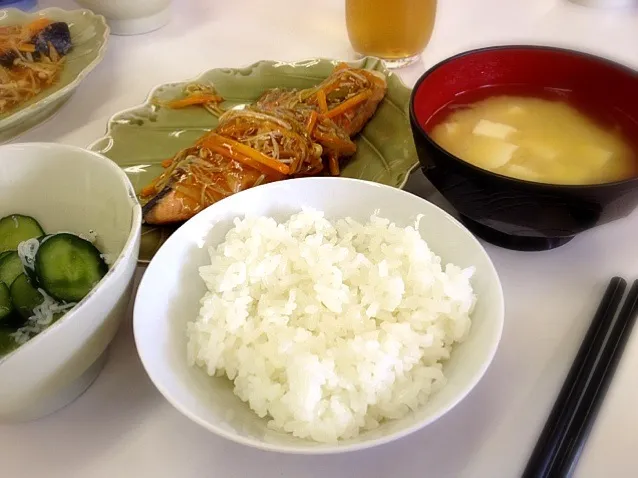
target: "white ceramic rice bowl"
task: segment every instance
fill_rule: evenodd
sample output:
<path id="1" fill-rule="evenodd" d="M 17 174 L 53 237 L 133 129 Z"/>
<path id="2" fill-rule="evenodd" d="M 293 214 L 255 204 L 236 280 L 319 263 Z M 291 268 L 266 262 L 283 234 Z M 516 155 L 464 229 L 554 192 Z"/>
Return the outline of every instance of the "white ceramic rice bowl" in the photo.
<path id="1" fill-rule="evenodd" d="M 85 391 L 98 375 L 105 361 L 107 347 L 113 338 L 124 315 L 129 301 L 140 244 L 141 210 L 130 181 L 117 165 L 101 155 L 75 147 L 56 144 L 31 143 L 0 146 L 0 218 L 15 213 L 34 216 L 48 233 L 63 231 L 86 234 L 92 229 L 97 235 L 97 247 L 114 260 L 107 274 L 91 293 L 61 319 L 22 346 L 0 359 L 0 422 L 24 421 L 44 416 L 68 404 Z"/>
<path id="2" fill-rule="evenodd" d="M 303 178 L 264 185 L 232 196 L 204 210 L 177 230 L 161 248 L 150 263 L 138 289 L 134 312 L 134 334 L 139 355 L 150 378 L 169 402 L 185 415 L 205 428 L 233 441 L 266 450 L 301 454 L 335 453 L 360 449 L 388 442 L 406 435 L 438 419 L 460 402 L 480 380 L 494 356 L 502 333 L 504 310 L 502 289 L 496 270 L 482 246 L 459 222 L 431 203 L 398 189 L 369 182 L 342 178 Z M 375 211 L 404 227 L 412 224 L 419 213 L 424 216 L 420 223 L 420 232 L 431 248 L 445 262 L 452 262 L 461 267 L 476 266 L 476 273 L 472 281 L 478 300 L 469 337 L 453 350 L 452 357 L 443 367 L 449 383 L 432 397 L 426 405 L 402 419 L 385 423 L 377 429 L 363 433 L 354 439 L 341 441 L 336 445 L 315 443 L 272 430 L 232 392 L 232 385 L 226 378 L 210 377 L 202 368 L 188 367 L 186 348 L 186 324 L 197 317 L 206 288 L 198 273 L 199 267 L 210 263 L 208 247 L 224 240 L 234 218 L 248 213 L 272 216 L 281 222 L 305 206 L 324 211 L 329 219 L 349 216 L 364 222 Z"/>

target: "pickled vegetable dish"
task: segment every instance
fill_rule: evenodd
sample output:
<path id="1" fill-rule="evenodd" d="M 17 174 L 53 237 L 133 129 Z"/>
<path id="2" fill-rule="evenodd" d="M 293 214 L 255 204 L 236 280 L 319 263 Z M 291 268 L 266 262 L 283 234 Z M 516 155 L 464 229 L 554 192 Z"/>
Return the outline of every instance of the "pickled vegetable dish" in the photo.
<path id="1" fill-rule="evenodd" d="M 36 219 L 24 215 L 14 214 L 0 219 L 0 357 L 12 351 L 40 333 L 70 310 L 90 292 L 108 271 L 108 266 L 102 254 L 90 240 L 68 232 L 46 234 Z"/>

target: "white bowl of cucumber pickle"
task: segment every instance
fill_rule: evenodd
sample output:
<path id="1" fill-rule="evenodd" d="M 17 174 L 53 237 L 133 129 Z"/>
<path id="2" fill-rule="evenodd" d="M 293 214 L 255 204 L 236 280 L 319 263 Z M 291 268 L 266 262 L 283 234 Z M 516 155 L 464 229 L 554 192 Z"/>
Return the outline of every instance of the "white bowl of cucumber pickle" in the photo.
<path id="1" fill-rule="evenodd" d="M 0 146 L 0 422 L 24 421 L 41 417 L 61 408 L 82 394 L 98 375 L 105 361 L 107 347 L 113 338 L 128 304 L 140 244 L 141 210 L 129 180 L 119 167 L 101 155 L 74 147 L 55 144 L 32 143 Z"/>

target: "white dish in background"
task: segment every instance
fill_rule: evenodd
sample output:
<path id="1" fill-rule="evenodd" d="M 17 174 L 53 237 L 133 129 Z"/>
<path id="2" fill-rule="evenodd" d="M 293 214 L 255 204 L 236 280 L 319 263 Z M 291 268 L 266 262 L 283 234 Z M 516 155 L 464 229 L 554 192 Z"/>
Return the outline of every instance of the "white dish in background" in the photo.
<path id="1" fill-rule="evenodd" d="M 87 389 L 99 373 L 105 360 L 106 350 L 126 312 L 139 250 L 141 222 L 141 209 L 128 179 L 118 166 L 103 156 L 76 147 L 43 143 L 31 143 L 0 146 L 0 218 L 15 213 L 32 216 L 49 232 L 67 231 L 88 235 L 91 230 L 96 231 L 98 249 L 113 259 L 107 274 L 89 295 L 57 322 L 22 346 L 0 359 L 0 422 L 30 420 L 49 414 L 71 402 Z"/>
<path id="2" fill-rule="evenodd" d="M 112 33 L 116 35 L 134 35 L 146 33 L 156 30 L 166 25 L 170 20 L 171 14 L 170 10 L 171 0 L 76 0 L 78 4 L 95 12 L 102 15 L 106 18 Z"/>
<path id="3" fill-rule="evenodd" d="M 137 348 L 143 364 L 152 381 L 169 402 L 193 421 L 225 438 L 264 450 L 306 454 L 336 453 L 366 448 L 395 440 L 439 419 L 463 399 L 478 382 L 491 362 L 501 337 L 504 316 L 503 293 L 496 270 L 482 246 L 459 222 L 431 203 L 398 189 L 369 182 L 342 178 L 306 178 L 274 183 L 247 190 L 223 200 L 204 210 L 177 230 L 159 250 L 148 267 L 139 287 L 134 310 L 134 331 Z M 478 302 L 472 317 L 472 329 L 466 341 L 455 346 L 451 359 L 443 366 L 449 383 L 432 397 L 426 405 L 402 419 L 387 422 L 375 430 L 362 433 L 357 438 L 340 442 L 336 445 L 314 443 L 266 428 L 267 419 L 261 419 L 233 393 L 231 384 L 226 378 L 211 378 L 201 368 L 188 367 L 186 350 L 186 323 L 196 318 L 206 288 L 198 272 L 199 267 L 210 263 L 207 246 L 219 244 L 232 226 L 232 220 L 245 214 L 266 215 L 282 221 L 303 207 L 311 207 L 323 211 L 329 219 L 349 216 L 360 221 L 366 221 L 374 211 L 403 227 L 412 224 L 421 213 L 420 232 L 434 253 L 440 256 L 445 263 L 452 262 L 460 267 L 475 266 L 476 272 L 472 281 Z"/>
<path id="4" fill-rule="evenodd" d="M 584 6 L 589 7 L 603 9 L 618 9 L 634 7 L 638 7 L 638 0 L 568 0 L 573 3 Z"/>

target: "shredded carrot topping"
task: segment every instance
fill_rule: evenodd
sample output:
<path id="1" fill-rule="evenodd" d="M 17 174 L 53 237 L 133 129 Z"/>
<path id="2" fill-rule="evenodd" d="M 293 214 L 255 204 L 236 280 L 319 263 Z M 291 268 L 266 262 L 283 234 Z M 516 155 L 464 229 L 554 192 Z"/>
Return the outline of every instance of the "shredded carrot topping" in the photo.
<path id="1" fill-rule="evenodd" d="M 326 113 L 328 110 L 326 95 L 326 93 L 321 89 L 319 89 L 316 94 L 317 100 L 317 102 L 319 109 L 322 113 Z"/>
<path id="2" fill-rule="evenodd" d="M 22 52 L 31 52 L 31 53 L 35 52 L 35 45 L 30 43 L 25 43 L 18 46 L 18 50 Z"/>
<path id="3" fill-rule="evenodd" d="M 337 156 L 333 153 L 330 153 L 328 156 L 329 170 L 331 175 L 336 176 L 340 175 L 340 169 L 338 160 Z"/>
<path id="4" fill-rule="evenodd" d="M 324 115 L 329 118 L 332 118 L 339 115 L 344 113 L 358 105 L 368 99 L 371 95 L 371 90 L 366 90 L 350 98 L 329 111 Z"/>
<path id="5" fill-rule="evenodd" d="M 276 180 L 283 179 L 283 175 L 273 171 L 262 164 L 255 161 L 251 158 L 241 154 L 234 150 L 225 148 L 225 147 L 215 144 L 206 144 L 205 147 L 211 152 L 222 156 L 226 158 L 237 162 L 261 172 L 263 174 Z"/>
<path id="6" fill-rule="evenodd" d="M 309 117 L 307 126 L 306 127 L 309 134 L 312 134 L 318 118 L 318 114 L 316 111 L 312 110 Z"/>
<path id="7" fill-rule="evenodd" d="M 148 197 L 154 195 L 156 191 L 156 183 L 154 180 L 152 183 L 148 185 L 143 187 L 140 193 L 141 197 Z"/>
<path id="8" fill-rule="evenodd" d="M 166 159 L 161 162 L 161 166 L 164 168 L 167 168 L 171 166 L 173 162 L 173 158 L 169 158 L 167 159 Z"/>
<path id="9" fill-rule="evenodd" d="M 346 151 L 352 149 L 352 143 L 343 140 L 336 136 L 325 134 L 321 132 L 318 129 L 313 132 L 313 138 L 330 145 L 335 149 L 346 150 Z"/>
<path id="10" fill-rule="evenodd" d="M 45 28 L 53 22 L 49 19 L 43 18 L 34 21 L 25 27 L 28 32 L 29 32 L 29 36 L 33 36 Z"/>
<path id="11" fill-rule="evenodd" d="M 333 81 L 332 83 L 325 85 L 322 89 L 327 97 L 331 92 L 338 90 L 341 86 L 340 82 L 338 81 Z"/>
<path id="12" fill-rule="evenodd" d="M 221 97 L 216 95 L 212 95 L 196 94 L 181 99 L 173 100 L 163 103 L 163 106 L 173 109 L 178 109 L 196 105 L 202 105 L 210 103 L 219 103 L 225 100 Z"/>
<path id="13" fill-rule="evenodd" d="M 216 145 L 233 154 L 233 152 L 239 153 L 237 161 L 242 162 L 240 156 L 249 158 L 255 162 L 267 167 L 276 172 L 286 175 L 290 174 L 290 169 L 287 165 L 276 160 L 268 156 L 253 148 L 231 139 L 219 135 L 212 132 L 200 140 L 199 146 L 208 148 L 212 150 Z"/>

